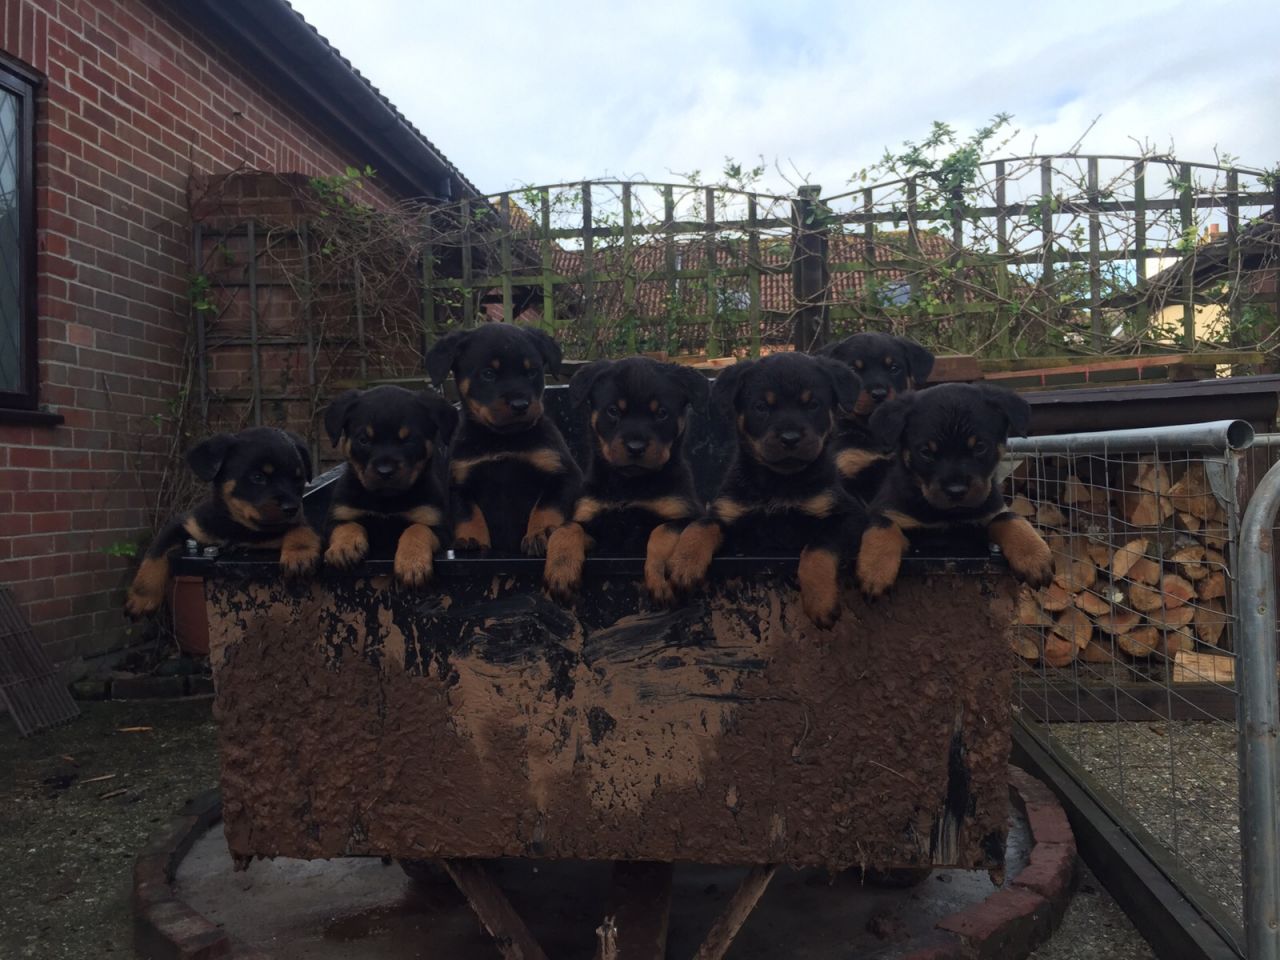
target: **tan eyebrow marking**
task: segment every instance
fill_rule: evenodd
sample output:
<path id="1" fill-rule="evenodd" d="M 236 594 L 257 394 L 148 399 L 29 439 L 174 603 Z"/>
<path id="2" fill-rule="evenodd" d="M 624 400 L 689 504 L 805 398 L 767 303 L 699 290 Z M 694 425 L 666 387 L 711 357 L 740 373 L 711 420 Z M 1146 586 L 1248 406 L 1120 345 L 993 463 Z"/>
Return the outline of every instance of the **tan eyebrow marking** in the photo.
<path id="1" fill-rule="evenodd" d="M 371 425 L 365 427 L 365 433 L 369 438 L 373 438 L 375 434 L 375 429 Z"/>
<path id="2" fill-rule="evenodd" d="M 766 391 L 765 395 L 765 399 L 768 404 L 772 406 L 776 403 L 776 394 L 772 391 Z"/>
<path id="3" fill-rule="evenodd" d="M 262 465 L 262 469 L 264 473 L 269 474 L 273 474 L 275 470 L 274 464 L 267 462 Z"/>
<path id="4" fill-rule="evenodd" d="M 501 367 L 501 362 L 500 358 L 495 357 L 490 361 L 490 366 L 496 370 Z"/>
<path id="5" fill-rule="evenodd" d="M 812 390 L 805 390 L 801 393 L 800 398 L 801 402 L 808 403 L 812 398 Z"/>
<path id="6" fill-rule="evenodd" d="M 398 432 L 398 437 L 403 440 L 409 436 L 409 428 L 406 426 L 402 426 Z"/>

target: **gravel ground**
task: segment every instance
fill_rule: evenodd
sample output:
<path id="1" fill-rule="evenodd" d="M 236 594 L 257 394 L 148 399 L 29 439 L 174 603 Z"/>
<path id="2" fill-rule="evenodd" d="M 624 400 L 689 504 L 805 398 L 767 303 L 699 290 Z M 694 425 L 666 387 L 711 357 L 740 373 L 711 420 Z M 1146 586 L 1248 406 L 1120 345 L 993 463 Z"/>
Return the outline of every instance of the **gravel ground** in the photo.
<path id="1" fill-rule="evenodd" d="M 1237 740 L 1235 726 L 1226 723 L 1185 721 L 1150 723 L 1057 724 L 1050 727 L 1055 741 L 1171 853 L 1228 911 L 1241 915 L 1242 903 L 1238 800 Z"/>
<path id="2" fill-rule="evenodd" d="M 1083 867 L 1077 891 L 1058 930 L 1050 941 L 1032 954 L 1029 960 L 1157 960 L 1153 951 L 1117 904 L 1088 869 Z"/>
<path id="3" fill-rule="evenodd" d="M 82 703 L 83 717 L 66 726 L 21 740 L 8 716 L 0 716 L 0 916 L 0 957 L 7 959 L 63 960 L 133 956 L 130 894 L 131 866 L 138 851 L 191 797 L 216 784 L 214 729 L 208 699 L 176 702 Z M 121 732 L 127 727 L 148 727 L 136 732 Z"/>
<path id="4" fill-rule="evenodd" d="M 133 956 L 129 888 L 132 862 L 137 852 L 163 824 L 193 796 L 216 784 L 215 732 L 207 699 L 175 702 L 82 703 L 83 717 L 64 727 L 21 740 L 8 717 L 0 717 L 0 883 L 0 959 L 63 960 Z M 1057 937 L 1034 955 L 1035 960 L 1154 960 L 1150 949 L 1097 880 L 1086 873 Z M 1108 731 L 1070 731 L 1074 744 L 1090 745 L 1098 758 L 1112 756 Z M 1157 768 L 1159 733 L 1138 730 L 1130 739 L 1150 751 L 1151 769 Z M 1221 737 L 1207 739 L 1200 762 L 1206 762 L 1221 751 Z M 1140 805 L 1146 795 L 1131 789 L 1125 796 Z M 1168 744 L 1164 743 L 1164 778 L 1168 777 Z M 1195 738 L 1180 736 L 1179 747 Z M 1151 797 L 1159 796 L 1152 779 Z M 128 727 L 151 728 L 126 733 Z"/>

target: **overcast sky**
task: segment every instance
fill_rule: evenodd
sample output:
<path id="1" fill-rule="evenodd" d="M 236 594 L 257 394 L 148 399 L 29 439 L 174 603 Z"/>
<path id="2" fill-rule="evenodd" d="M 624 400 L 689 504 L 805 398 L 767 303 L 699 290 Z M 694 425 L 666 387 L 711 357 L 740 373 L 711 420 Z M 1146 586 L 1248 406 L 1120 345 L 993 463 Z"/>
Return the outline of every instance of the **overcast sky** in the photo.
<path id="1" fill-rule="evenodd" d="M 651 0 L 423 2 L 404 0 L 292 0 L 294 6 L 483 191 L 601 176 L 659 180 L 696 169 L 715 175 L 728 155 L 748 162 L 763 154 L 771 187 L 786 186 L 773 165 L 840 193 L 854 171 L 878 159 L 885 146 L 924 136 L 935 118 L 968 132 L 999 111 L 1014 113 L 1020 147 L 1064 152 L 1100 117 L 1080 149 L 1088 153 L 1135 153 L 1132 137 L 1190 160 L 1211 160 L 1215 148 L 1235 155 L 1243 165 L 1271 167 L 1280 162 L 1280 59 L 1274 51 L 1275 18 L 1261 5 L 1230 0 L 1027 3 L 772 0 Z"/>

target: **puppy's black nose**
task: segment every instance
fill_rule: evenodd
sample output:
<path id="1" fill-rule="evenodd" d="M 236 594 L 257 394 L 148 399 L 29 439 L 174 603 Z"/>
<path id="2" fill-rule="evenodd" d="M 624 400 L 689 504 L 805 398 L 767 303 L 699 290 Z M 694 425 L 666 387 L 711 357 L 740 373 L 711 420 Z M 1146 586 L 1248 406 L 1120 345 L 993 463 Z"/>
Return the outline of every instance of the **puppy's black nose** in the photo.
<path id="1" fill-rule="evenodd" d="M 382 462 L 375 465 L 375 471 L 380 478 L 387 478 L 393 475 L 397 469 L 395 463 Z"/>
<path id="2" fill-rule="evenodd" d="M 969 487 L 967 483 L 949 483 L 944 485 L 944 492 L 951 498 L 955 500 L 959 500 L 967 494 Z"/>
<path id="3" fill-rule="evenodd" d="M 798 445 L 803 436 L 802 431 L 793 429 L 779 431 L 778 438 L 783 445 L 788 448 L 793 448 Z"/>
<path id="4" fill-rule="evenodd" d="M 298 512 L 298 504 L 294 503 L 284 503 L 280 505 L 280 511 L 283 516 L 287 518 L 293 518 Z"/>
<path id="5" fill-rule="evenodd" d="M 648 444 L 647 440 L 639 440 L 634 439 L 625 441 L 625 445 L 629 455 L 633 458 L 638 458 L 642 456 L 647 448 Z"/>
<path id="6" fill-rule="evenodd" d="M 885 400 L 889 393 L 888 388 L 876 387 L 868 390 L 868 394 L 875 403 L 879 403 Z"/>
<path id="7" fill-rule="evenodd" d="M 530 399 L 521 397 L 508 400 L 508 405 L 513 412 L 520 413 L 524 413 L 530 406 Z"/>

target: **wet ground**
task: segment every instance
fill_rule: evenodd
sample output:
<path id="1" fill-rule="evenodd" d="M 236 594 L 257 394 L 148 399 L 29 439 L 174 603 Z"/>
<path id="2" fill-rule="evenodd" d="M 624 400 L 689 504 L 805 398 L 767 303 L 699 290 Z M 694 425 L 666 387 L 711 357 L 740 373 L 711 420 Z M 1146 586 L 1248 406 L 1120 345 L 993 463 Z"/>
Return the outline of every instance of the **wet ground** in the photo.
<path id="1" fill-rule="evenodd" d="M 129 890 L 132 862 L 138 850 L 192 797 L 216 783 L 214 732 L 207 699 L 189 702 L 83 703 L 84 716 L 68 726 L 22 740 L 7 717 L 0 717 L 0 922 L 0 958 L 52 960 L 133 956 Z M 287 915 L 287 923 L 312 923 L 311 950 L 289 954 L 296 957 L 491 957 L 496 955 L 447 883 L 409 883 L 398 867 L 367 859 L 342 865 L 259 862 L 231 879 L 223 894 L 251 909 L 278 873 L 294 870 L 307 879 L 316 903 Z M 893 956 L 905 925 L 960 897 L 964 884 L 937 873 L 915 894 L 879 894 L 863 899 L 852 879 L 792 873 L 778 878 L 736 945 L 733 958 Z M 601 865 L 504 865 L 501 878 L 554 956 L 567 957 L 586 944 L 600 915 L 607 871 Z M 1036 960 L 1152 960 L 1153 955 L 1102 887 L 1087 875 L 1056 939 L 1035 954 Z M 675 945 L 691 944 L 737 883 L 735 871 L 687 867 L 678 873 L 672 928 Z M 216 829 L 194 853 L 212 876 L 225 852 Z M 413 952 L 354 952 L 394 928 Z M 452 945 L 448 952 L 428 951 L 414 934 L 426 917 Z M 874 917 L 878 951 L 854 953 L 869 944 L 867 926 Z M 544 893 L 563 884 L 581 891 L 574 899 Z M 189 861 L 179 879 L 190 885 L 198 859 Z"/>
<path id="2" fill-rule="evenodd" d="M 494 957 L 495 953 L 449 880 L 437 874 L 410 880 L 398 866 L 370 858 L 314 862 L 281 859 L 255 862 L 248 870 L 235 874 L 219 829 L 214 827 L 192 850 L 178 871 L 179 896 L 205 917 L 223 925 L 236 938 L 280 960 L 407 960 L 411 958 Z M 939 871 L 911 889 L 882 889 L 861 884 L 851 873 L 832 877 L 817 871 L 780 871 L 727 955 L 733 960 L 797 957 L 849 960 L 890 958 L 904 951 L 911 937 L 929 932 L 939 918 L 987 898 L 995 889 L 985 872 Z M 605 916 L 610 864 L 500 861 L 490 865 L 496 877 L 549 956 L 565 960 L 590 960 L 596 950 L 595 928 Z M 743 877 L 744 869 L 681 865 L 674 875 L 669 945 L 670 956 L 691 956 Z M 1026 827 L 1020 820 L 1010 834 L 1010 871 L 1015 872 L 1025 863 Z"/>

